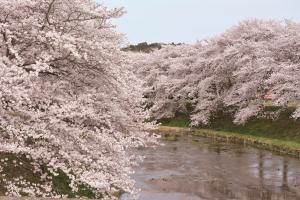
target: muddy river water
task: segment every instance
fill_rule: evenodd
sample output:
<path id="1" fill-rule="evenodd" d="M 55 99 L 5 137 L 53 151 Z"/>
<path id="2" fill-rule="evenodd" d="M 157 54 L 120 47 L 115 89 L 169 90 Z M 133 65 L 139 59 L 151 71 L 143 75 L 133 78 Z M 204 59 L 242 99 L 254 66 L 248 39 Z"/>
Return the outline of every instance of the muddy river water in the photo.
<path id="1" fill-rule="evenodd" d="M 133 176 L 136 181 L 136 186 L 142 189 L 138 199 L 145 200 L 225 200 L 229 199 L 246 200 L 300 200 L 300 160 L 290 157 L 277 155 L 271 152 L 240 145 L 216 142 L 210 139 L 188 136 L 182 136 L 178 141 L 172 142 L 165 141 L 163 146 L 161 146 L 156 149 L 144 149 L 139 152 L 146 157 L 144 161 L 137 169 Z M 132 199 L 125 195 L 121 199 Z"/>

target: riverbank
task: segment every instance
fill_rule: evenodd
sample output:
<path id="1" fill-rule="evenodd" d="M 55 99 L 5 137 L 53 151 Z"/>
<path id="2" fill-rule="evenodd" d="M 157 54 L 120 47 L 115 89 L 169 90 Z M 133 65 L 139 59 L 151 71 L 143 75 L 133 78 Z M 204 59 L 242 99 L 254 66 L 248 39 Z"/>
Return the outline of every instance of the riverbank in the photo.
<path id="1" fill-rule="evenodd" d="M 242 125 L 233 124 L 233 117 L 230 113 L 221 111 L 215 114 L 209 125 L 196 127 L 192 129 L 189 126 L 191 122 L 189 118 L 189 114 L 177 114 L 174 118 L 168 119 L 164 119 L 159 121 L 163 127 L 160 128 L 161 131 L 166 133 L 169 130 L 173 130 L 167 133 L 167 139 L 171 137 L 171 135 L 178 135 L 179 130 L 184 132 L 189 131 L 189 134 L 213 138 L 217 140 L 222 140 L 237 143 L 243 143 L 257 147 L 277 152 L 283 154 L 288 154 L 300 158 L 299 151 L 300 153 L 300 119 L 295 120 L 291 118 L 291 115 L 294 111 L 295 107 L 289 107 L 286 109 L 282 109 L 279 107 L 271 106 L 267 106 L 263 112 L 280 112 L 276 118 L 269 117 L 263 118 L 253 118 Z M 178 133 L 171 134 L 174 131 Z M 167 127 L 173 127 L 171 128 L 165 128 Z"/>
<path id="2" fill-rule="evenodd" d="M 175 141 L 176 139 L 182 135 L 190 135 L 203 137 L 210 138 L 217 141 L 235 143 L 247 145 L 267 150 L 273 151 L 279 154 L 288 155 L 300 158 L 300 143 L 292 141 L 282 140 L 273 138 L 269 138 L 239 133 L 232 132 L 218 131 L 207 129 L 196 128 L 178 127 L 164 126 L 160 126 L 157 131 L 163 135 L 163 139 L 171 141 Z"/>

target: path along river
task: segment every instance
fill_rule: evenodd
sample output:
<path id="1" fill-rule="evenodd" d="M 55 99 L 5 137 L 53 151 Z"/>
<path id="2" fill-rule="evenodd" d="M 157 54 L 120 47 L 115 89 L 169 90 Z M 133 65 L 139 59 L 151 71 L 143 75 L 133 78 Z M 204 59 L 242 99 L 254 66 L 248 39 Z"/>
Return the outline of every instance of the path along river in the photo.
<path id="1" fill-rule="evenodd" d="M 188 136 L 182 136 L 177 142 L 165 141 L 163 146 L 161 146 L 156 149 L 142 149 L 139 153 L 145 156 L 144 162 L 137 169 L 133 176 L 136 181 L 136 186 L 142 189 L 138 199 L 145 200 L 226 200 L 230 199 L 245 200 L 300 200 L 300 160 L 290 157 L 277 155 L 271 152 L 241 145 L 216 142 L 211 139 Z M 125 195 L 121 199 L 132 199 Z"/>

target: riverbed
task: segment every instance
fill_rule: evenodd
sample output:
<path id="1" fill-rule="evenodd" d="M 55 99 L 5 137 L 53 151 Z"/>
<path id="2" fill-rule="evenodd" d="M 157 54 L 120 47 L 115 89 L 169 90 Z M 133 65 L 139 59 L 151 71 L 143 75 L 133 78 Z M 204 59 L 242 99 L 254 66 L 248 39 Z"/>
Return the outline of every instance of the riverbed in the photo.
<path id="1" fill-rule="evenodd" d="M 219 142 L 212 139 L 189 136 L 182 136 L 176 141 L 163 141 L 163 145 L 155 149 L 147 148 L 140 150 L 139 154 L 145 156 L 145 160 L 140 166 L 136 168 L 133 177 L 136 181 L 136 187 L 141 189 L 138 199 L 143 200 L 226 200 L 230 199 L 245 200 L 295 200 L 300 199 L 300 160 L 291 157 L 278 155 L 271 152 L 242 145 Z M 122 198 L 125 200 L 133 198 L 125 194 Z"/>

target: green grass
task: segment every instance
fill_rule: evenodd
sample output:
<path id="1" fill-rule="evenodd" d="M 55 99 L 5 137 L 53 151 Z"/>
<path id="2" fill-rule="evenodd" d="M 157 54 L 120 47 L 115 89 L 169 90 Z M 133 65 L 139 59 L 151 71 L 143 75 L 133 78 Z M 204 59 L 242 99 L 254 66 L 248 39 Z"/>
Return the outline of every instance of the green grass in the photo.
<path id="1" fill-rule="evenodd" d="M 217 131 L 233 132 L 245 135 L 249 135 L 253 136 L 290 141 L 300 143 L 300 120 L 295 120 L 290 118 L 293 108 L 289 108 L 281 112 L 280 116 L 276 120 L 266 119 L 256 119 L 258 118 L 251 119 L 244 125 L 237 125 L 233 123 L 233 119 L 231 115 L 221 112 L 214 116 L 214 118 L 210 124 L 206 126 L 200 126 L 195 128 L 209 129 Z M 159 121 L 165 126 L 178 127 L 188 127 L 190 123 L 189 115 L 179 114 L 175 118 L 171 119 L 164 119 Z M 271 111 L 278 109 L 277 107 L 267 107 L 266 110 Z"/>
<path id="2" fill-rule="evenodd" d="M 238 142 L 253 144 L 256 143 L 259 145 L 265 145 L 276 146 L 284 148 L 288 148 L 299 149 L 300 152 L 300 143 L 292 141 L 286 141 L 278 139 L 272 139 L 259 136 L 248 135 L 239 133 L 221 131 L 217 131 L 206 129 L 198 129 L 192 133 L 194 134 L 192 135 L 199 136 L 204 136 L 215 137 L 215 138 L 219 137 L 229 141 Z"/>
<path id="3" fill-rule="evenodd" d="M 290 117 L 294 109 L 290 108 L 281 112 L 277 120 L 265 119 L 261 119 L 255 118 L 251 119 L 244 125 L 236 125 L 231 121 L 233 121 L 232 116 L 224 114 L 217 116 L 213 122 L 208 126 L 204 126 L 200 128 L 207 128 L 219 131 L 236 132 L 242 134 L 273 139 L 277 139 L 287 141 L 291 141 L 300 143 L 300 121 L 292 119 Z M 265 108 L 268 109 L 275 109 L 270 107 Z"/>
<path id="4" fill-rule="evenodd" d="M 180 114 L 182 115 L 176 115 L 174 118 L 170 119 L 165 119 L 159 120 L 160 123 L 165 126 L 176 127 L 188 127 L 190 125 L 191 121 L 187 115 L 186 115 Z"/>
<path id="5" fill-rule="evenodd" d="M 196 129 L 191 135 L 212 138 L 215 140 L 226 142 L 236 143 L 245 145 L 249 145 L 264 149 L 273 151 L 282 154 L 294 156 L 298 158 L 300 158 L 300 143 L 292 141 L 288 141 L 277 139 L 273 139 L 257 136 L 241 134 L 241 133 L 226 132 L 222 131 L 217 131 L 205 129 Z"/>
<path id="6" fill-rule="evenodd" d="M 163 140 L 167 134 L 167 138 L 172 138 L 171 136 L 173 135 L 177 137 L 180 135 L 188 134 L 189 135 L 205 137 L 213 139 L 215 141 L 223 142 L 227 142 L 244 145 L 249 145 L 260 148 L 273 151 L 281 154 L 294 156 L 295 157 L 300 158 L 300 143 L 293 141 L 289 141 L 271 138 L 267 138 L 263 137 L 231 132 L 219 131 L 214 130 L 210 129 L 197 128 L 175 127 L 164 126 L 160 126 L 157 132 L 162 135 Z M 175 141 L 177 140 L 172 140 Z"/>
<path id="7" fill-rule="evenodd" d="M 214 115 L 213 119 L 209 125 L 196 127 L 195 126 L 197 135 L 207 136 L 209 135 L 213 137 L 226 138 L 232 141 L 245 141 L 249 143 L 255 143 L 260 144 L 258 146 L 268 146 L 265 148 L 270 149 L 300 149 L 300 121 L 289 118 L 295 109 L 291 107 L 287 109 L 282 111 L 279 116 L 276 120 L 256 118 L 250 119 L 246 124 L 242 125 L 237 125 L 233 123 L 233 117 L 229 114 L 224 112 L 220 112 Z M 171 119 L 164 119 L 160 121 L 163 126 L 178 127 L 188 127 L 190 123 L 189 115 L 184 114 L 177 114 L 175 118 Z M 280 107 L 271 106 L 267 106 L 265 111 L 277 111 Z"/>

